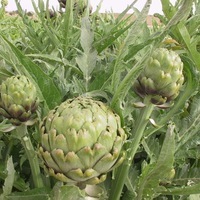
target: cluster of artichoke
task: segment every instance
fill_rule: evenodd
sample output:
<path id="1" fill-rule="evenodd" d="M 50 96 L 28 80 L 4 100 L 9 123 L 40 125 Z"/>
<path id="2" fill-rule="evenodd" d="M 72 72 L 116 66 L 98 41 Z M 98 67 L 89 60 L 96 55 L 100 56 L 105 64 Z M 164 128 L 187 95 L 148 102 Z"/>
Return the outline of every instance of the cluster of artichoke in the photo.
<path id="1" fill-rule="evenodd" d="M 49 174 L 59 180 L 64 182 L 79 185 L 92 184 L 97 184 L 105 180 L 107 172 L 118 166 L 124 159 L 124 152 L 122 151 L 122 147 L 126 138 L 125 132 L 121 126 L 121 124 L 119 116 L 113 112 L 110 108 L 101 102 L 93 100 L 89 98 L 80 98 L 70 99 L 64 102 L 59 106 L 49 112 L 49 114 L 45 117 L 40 126 L 41 138 L 41 143 L 39 149 L 40 156 L 44 163 L 44 167 Z"/>
<path id="2" fill-rule="evenodd" d="M 20 125 L 23 123 L 31 123 L 31 121 L 33 121 L 35 116 L 35 112 L 37 108 L 39 103 L 35 86 L 34 85 L 26 76 L 20 75 L 16 75 L 18 76 L 13 76 L 3 81 L 0 87 L 0 114 L 6 118 L 8 118 L 13 125 Z"/>
<path id="3" fill-rule="evenodd" d="M 39 148 L 39 155 L 44 164 L 44 167 L 50 175 L 61 181 L 78 185 L 93 184 L 97 184 L 105 180 L 107 172 L 118 166 L 123 160 L 125 155 L 122 148 L 126 138 L 125 132 L 121 126 L 121 122 L 119 116 L 115 113 L 107 106 L 101 102 L 93 100 L 89 98 L 77 98 L 73 99 L 69 99 L 49 112 L 47 116 L 43 120 L 40 125 L 41 141 Z M 38 106 L 38 100 L 35 87 L 28 78 L 22 75 L 17 75 L 6 79 L 0 86 L 0 114 L 9 119 L 11 123 L 17 126 L 27 122 L 32 119 Z"/>
<path id="4" fill-rule="evenodd" d="M 107 173 L 119 165 L 124 160 L 125 154 L 123 150 L 123 145 L 126 139 L 126 135 L 124 130 L 121 126 L 120 117 L 115 113 L 106 105 L 99 101 L 84 97 L 77 97 L 79 98 L 69 99 L 64 102 L 49 112 L 45 118 L 41 121 L 40 128 L 41 140 L 39 146 L 39 155 L 43 163 L 44 168 L 48 174 L 63 182 L 79 185 L 83 186 L 87 184 L 97 184 L 105 180 Z M 178 54 L 173 51 L 168 50 L 164 48 L 159 48 L 154 51 L 148 61 L 146 66 L 134 84 L 135 91 L 142 97 L 149 96 L 153 104 L 160 105 L 169 102 L 177 97 L 184 80 L 183 73 L 183 64 Z M 9 119 L 15 125 L 19 125 L 33 119 L 34 114 L 38 106 L 38 100 L 35 86 L 31 82 L 28 78 L 22 75 L 13 76 L 3 81 L 0 87 L 0 114 Z"/>
<path id="5" fill-rule="evenodd" d="M 151 102 L 157 105 L 162 105 L 171 101 L 175 99 L 178 95 L 181 87 L 184 81 L 183 70 L 183 64 L 179 55 L 175 51 L 169 50 L 165 48 L 158 48 L 153 52 L 151 56 L 148 60 L 144 69 L 140 75 L 137 79 L 134 85 L 134 88 L 137 94 L 138 94 L 143 98 L 148 95 L 151 99 Z"/>

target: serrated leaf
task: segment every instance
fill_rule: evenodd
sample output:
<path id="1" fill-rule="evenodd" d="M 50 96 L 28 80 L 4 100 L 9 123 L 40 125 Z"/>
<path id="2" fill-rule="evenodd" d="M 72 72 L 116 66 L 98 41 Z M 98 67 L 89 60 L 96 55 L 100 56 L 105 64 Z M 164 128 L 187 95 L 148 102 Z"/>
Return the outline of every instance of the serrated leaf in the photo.
<path id="1" fill-rule="evenodd" d="M 182 21 L 183 22 L 189 15 L 190 14 L 193 3 L 193 1 L 184 0 L 180 3 L 182 3 L 181 5 L 170 20 L 166 27 L 166 29 L 172 28 L 171 27 L 176 25 L 180 22 Z M 166 0 L 162 0 L 164 1 Z"/>
<path id="2" fill-rule="evenodd" d="M 182 195 L 180 196 L 184 195 L 199 194 L 200 183 L 196 183 L 198 184 L 192 184 L 187 186 L 183 186 L 177 187 L 169 188 L 166 190 L 161 192 L 162 194 L 171 195 Z"/>
<path id="3" fill-rule="evenodd" d="M 66 1 L 66 7 L 64 15 L 64 21 L 62 29 L 63 29 L 63 33 L 64 39 L 63 43 L 65 48 L 64 51 L 64 56 L 67 51 L 69 47 L 68 45 L 70 36 L 71 36 L 73 24 L 73 2 L 75 1 L 71 0 L 67 0 L 69 1 Z"/>
<path id="4" fill-rule="evenodd" d="M 15 177 L 14 181 L 13 186 L 20 191 L 23 191 L 28 189 L 28 186 L 23 179 L 19 177 L 19 174 L 15 173 Z M 2 159 L 0 162 L 0 178 L 1 180 L 5 180 L 7 176 L 6 169 L 5 171 L 6 167 L 5 164 Z"/>
<path id="5" fill-rule="evenodd" d="M 40 200 L 49 200 L 50 198 L 50 190 L 47 188 L 36 188 L 38 189 L 29 190 L 25 192 L 16 192 L 11 194 L 6 197 L 7 200 L 37 200 L 35 199 Z"/>
<path id="6" fill-rule="evenodd" d="M 157 195 L 156 190 L 161 187 L 159 184 L 161 180 L 165 180 L 165 178 L 168 178 L 170 173 L 173 168 L 174 159 L 175 145 L 175 139 L 174 130 L 175 126 L 173 125 L 169 125 L 161 151 L 159 156 L 157 160 L 153 163 L 146 166 L 139 180 L 137 192 L 137 199 L 153 199 L 151 198 Z"/>
<path id="7" fill-rule="evenodd" d="M 84 53 L 86 52 L 82 53 L 82 51 L 78 57 L 77 55 L 76 61 L 80 69 L 83 73 L 84 77 L 88 77 L 89 78 L 96 65 L 97 52 L 92 50 L 93 51 L 89 52 Z"/>
<path id="8" fill-rule="evenodd" d="M 144 140 L 143 139 L 142 144 L 146 152 L 151 160 L 152 163 L 153 161 L 154 163 L 155 159 L 157 159 L 160 153 L 161 147 L 159 141 L 159 139 L 158 138 L 150 137 L 148 138 L 146 139 L 148 140 Z"/>
<path id="9" fill-rule="evenodd" d="M 79 51 L 79 56 L 77 56 L 76 61 L 80 69 L 83 73 L 86 82 L 88 82 L 90 78 L 90 76 L 96 65 L 97 53 L 97 51 L 93 48 L 93 44 L 94 36 L 92 31 L 91 30 L 91 26 L 88 18 L 86 17 L 82 19 L 81 30 L 81 45 L 83 49 L 83 53 Z"/>
<path id="10" fill-rule="evenodd" d="M 171 18 L 174 14 L 176 11 L 175 7 L 173 7 L 172 3 L 168 0 L 161 0 L 162 6 L 163 11 L 164 13 L 167 18 Z"/>
<path id="11" fill-rule="evenodd" d="M 106 92 L 99 90 L 93 90 L 90 92 L 88 92 L 83 95 L 85 96 L 95 98 L 97 97 L 105 99 L 109 102 L 109 98 Z"/>
<path id="12" fill-rule="evenodd" d="M 62 200 L 85 200 L 85 196 L 84 195 L 79 188 L 75 186 L 63 185 L 62 184 L 58 182 L 55 186 L 53 190 L 53 195 L 52 200 L 59 200 L 57 199 Z"/>
<path id="13" fill-rule="evenodd" d="M 15 177 L 15 171 L 13 162 L 12 157 L 10 157 L 7 162 L 7 166 L 6 168 L 7 172 L 7 176 L 4 183 L 3 190 L 3 195 L 5 196 L 9 195 L 12 191 L 14 181 Z"/>
<path id="14" fill-rule="evenodd" d="M 84 51 L 85 52 L 89 52 L 91 50 L 93 41 L 94 41 L 94 34 L 92 30 L 91 29 L 91 25 L 89 20 L 88 17 L 84 17 L 82 20 L 81 29 L 81 45 Z"/>
<path id="15" fill-rule="evenodd" d="M 176 159 L 178 164 L 185 162 L 188 158 L 193 159 L 199 159 L 200 157 L 200 145 L 199 147 L 200 141 L 200 137 L 199 133 L 200 127 L 200 95 L 198 94 L 192 98 L 188 103 L 189 106 L 187 110 L 187 114 L 184 118 L 182 115 L 178 118 L 178 117 L 174 120 L 176 124 L 178 133 L 176 149 L 176 154 L 175 152 Z"/>
<path id="16" fill-rule="evenodd" d="M 116 59 L 115 61 L 114 68 L 112 76 L 112 79 L 111 86 L 114 93 L 118 93 L 118 91 L 117 91 L 120 86 L 120 82 L 122 67 L 123 66 L 122 63 L 123 58 L 127 55 L 129 46 L 133 44 L 142 33 L 141 24 L 145 23 L 148 13 L 152 0 L 147 0 L 144 6 L 137 19 L 136 19 L 127 36 L 122 44 Z M 132 83 L 128 83 L 127 85 L 132 85 Z M 142 60 L 143 56 L 143 54 L 141 58 Z M 147 51 L 144 52 L 144 53 L 145 54 Z M 135 67 L 132 68 L 136 68 L 136 65 Z M 124 96 L 123 94 L 122 96 Z"/>

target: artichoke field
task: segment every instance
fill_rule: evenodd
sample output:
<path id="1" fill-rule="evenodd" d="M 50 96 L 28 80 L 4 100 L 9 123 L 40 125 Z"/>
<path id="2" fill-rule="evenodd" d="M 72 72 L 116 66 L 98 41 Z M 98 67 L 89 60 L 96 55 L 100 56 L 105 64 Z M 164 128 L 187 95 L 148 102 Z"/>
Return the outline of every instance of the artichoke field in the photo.
<path id="1" fill-rule="evenodd" d="M 23 10 L 19 1 L 15 0 L 17 8 L 17 15 L 12 15 L 6 12 L 7 1 L 2 1 L 0 11 L 0 196 L 0 200 L 36 199 L 41 200 L 141 200 L 185 200 L 200 199 L 200 147 L 200 105 L 199 82 L 200 58 L 199 43 L 200 22 L 199 17 L 200 5 L 199 1 L 177 0 L 174 5 L 170 1 L 160 0 L 162 6 L 163 14 L 154 13 L 151 25 L 147 20 L 153 0 L 146 0 L 141 12 L 134 7 L 138 1 L 134 1 L 121 13 L 117 17 L 113 12 L 100 13 L 101 2 L 98 7 L 91 9 L 92 1 L 82 0 L 58 0 L 59 10 L 49 8 L 49 1 L 38 0 L 38 2 L 31 0 L 35 13 L 30 13 Z"/>

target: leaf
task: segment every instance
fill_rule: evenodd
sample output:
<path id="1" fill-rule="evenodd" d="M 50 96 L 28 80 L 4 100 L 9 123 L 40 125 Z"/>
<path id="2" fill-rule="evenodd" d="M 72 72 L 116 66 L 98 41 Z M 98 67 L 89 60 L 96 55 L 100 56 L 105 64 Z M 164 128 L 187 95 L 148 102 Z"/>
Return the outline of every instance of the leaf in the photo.
<path id="1" fill-rule="evenodd" d="M 176 148 L 176 156 L 178 161 L 182 161 L 182 162 L 188 159 L 188 158 L 199 159 L 200 147 L 199 149 L 200 139 L 199 133 L 200 127 L 200 94 L 196 94 L 189 102 L 189 106 L 187 110 L 187 116 L 185 117 L 180 116 L 180 117 L 175 119 L 175 122 L 177 125 L 178 136 Z"/>
<path id="2" fill-rule="evenodd" d="M 38 188 L 36 189 L 30 190 L 23 192 L 16 192 L 11 194 L 7 196 L 6 197 L 7 200 L 37 200 L 35 199 L 40 200 L 49 200 L 50 198 L 50 190 L 47 188 Z"/>
<path id="3" fill-rule="evenodd" d="M 72 34 L 73 18 L 73 2 L 75 1 L 71 0 L 67 0 L 66 3 L 66 7 L 65 11 L 64 16 L 63 31 L 64 41 L 63 43 L 65 48 L 64 51 L 64 56 L 67 53 L 69 40 L 70 36 L 71 32 Z"/>
<path id="4" fill-rule="evenodd" d="M 104 36 L 104 37 L 99 40 L 94 42 L 94 45 L 98 52 L 98 54 L 99 54 L 108 47 L 113 45 L 114 42 L 132 26 L 134 22 L 131 22 L 131 23 L 127 25 L 123 25 L 124 22 L 125 24 L 125 20 L 123 21 L 124 20 L 117 22 L 114 26 L 109 32 L 110 33 Z"/>
<path id="5" fill-rule="evenodd" d="M 9 122 L 6 118 L 5 120 L 3 120 L 0 124 L 0 132 L 5 132 L 3 133 L 8 132 L 9 132 L 16 128 L 15 126 L 14 126 L 10 123 Z"/>
<path id="6" fill-rule="evenodd" d="M 166 17 L 170 19 L 170 17 L 171 19 L 176 11 L 175 7 L 173 7 L 172 3 L 168 0 L 161 0 L 162 5 L 162 9 Z"/>
<path id="7" fill-rule="evenodd" d="M 15 173 L 15 177 L 14 181 L 13 186 L 20 191 L 23 191 L 28 189 L 28 186 L 22 178 L 21 179 L 17 173 Z M 5 166 L 5 162 L 1 161 L 0 164 L 0 178 L 1 180 L 5 180 L 7 176 L 6 168 Z"/>
<path id="8" fill-rule="evenodd" d="M 129 33 L 126 38 L 124 44 L 124 48 L 128 48 L 130 45 L 134 44 L 137 38 L 142 34 L 143 34 L 143 29 L 141 29 L 141 25 L 146 22 L 146 18 L 148 14 L 152 0 L 147 0 L 142 10 L 138 15 L 136 20 L 135 21 L 135 22 L 129 32 Z M 123 52 L 124 54 L 124 51 Z"/>
<path id="9" fill-rule="evenodd" d="M 83 49 L 83 53 L 78 50 L 80 54 L 76 57 L 76 61 L 80 69 L 83 73 L 84 79 L 85 77 L 86 87 L 90 79 L 91 74 L 95 67 L 96 66 L 97 52 L 93 47 L 93 43 L 94 37 L 93 33 L 91 30 L 91 26 L 88 18 L 86 17 L 85 16 L 82 20 L 81 31 L 81 45 Z"/>
<path id="10" fill-rule="evenodd" d="M 99 90 L 93 90 L 91 91 L 84 94 L 84 95 L 89 97 L 96 98 L 98 97 L 102 99 L 102 98 L 108 101 L 109 103 L 109 98 L 106 92 Z"/>
<path id="11" fill-rule="evenodd" d="M 13 162 L 12 157 L 10 157 L 7 162 L 7 166 L 6 168 L 7 172 L 7 176 L 4 183 L 3 190 L 3 195 L 5 196 L 9 195 L 12 191 L 14 181 L 15 177 L 15 171 Z"/>
<path id="12" fill-rule="evenodd" d="M 90 76 L 96 65 L 97 52 L 95 51 L 90 51 L 92 52 L 88 52 L 80 53 L 80 55 L 76 57 L 76 61 L 80 69 L 83 73 L 84 76 L 87 80 L 87 82 L 90 78 Z"/>
<path id="13" fill-rule="evenodd" d="M 156 190 L 161 187 L 159 184 L 161 180 L 165 180 L 165 178 L 169 178 L 170 173 L 173 168 L 174 159 L 175 145 L 175 139 L 174 130 L 175 126 L 171 124 L 170 124 L 167 131 L 164 142 L 163 143 L 160 154 L 156 162 L 155 163 L 147 165 L 144 169 L 140 178 L 139 181 L 137 188 L 137 198 L 138 200 L 145 199 L 150 199 L 156 195 Z"/>
<path id="14" fill-rule="evenodd" d="M 146 19 L 152 0 L 147 0 L 147 1 L 141 12 L 139 14 L 132 27 L 131 27 L 127 36 L 124 40 L 124 41 L 121 45 L 119 52 L 117 55 L 117 59 L 115 61 L 114 68 L 112 76 L 112 80 L 111 85 L 113 91 L 117 93 L 116 91 L 119 85 L 121 76 L 122 66 L 123 66 L 121 62 L 126 55 L 127 55 L 129 46 L 133 44 L 142 33 L 141 24 L 145 23 L 146 21 Z M 131 84 L 130 82 L 129 84 Z"/>
<path id="15" fill-rule="evenodd" d="M 136 166 L 132 166 L 129 171 L 128 178 L 127 176 L 126 181 L 125 183 L 128 190 L 127 191 L 125 194 L 125 196 L 128 196 L 128 198 L 131 194 L 133 200 L 136 196 L 136 186 L 138 182 L 138 178 L 140 174 L 138 173 L 140 173 Z"/>
<path id="16" fill-rule="evenodd" d="M 145 150 L 145 151 L 148 155 L 151 160 L 151 162 L 154 162 L 156 158 L 158 158 L 160 151 L 161 147 L 160 149 L 159 139 L 157 138 L 152 137 L 148 137 L 147 139 L 142 141 L 142 144 Z"/>
<path id="17" fill-rule="evenodd" d="M 53 195 L 52 200 L 67 200 L 65 199 L 70 200 L 85 200 L 85 198 L 83 192 L 81 192 L 81 190 L 77 187 L 76 186 L 62 185 L 63 184 L 58 182 L 54 187 L 53 190 Z"/>
<path id="18" fill-rule="evenodd" d="M 182 195 L 180 196 L 184 195 L 199 194 L 200 183 L 196 184 L 193 184 L 188 186 L 184 186 L 169 188 L 167 190 L 163 191 L 161 191 L 162 194 L 169 195 Z"/>
<path id="19" fill-rule="evenodd" d="M 119 107 L 120 101 L 122 101 L 124 97 L 125 97 L 129 90 L 132 86 L 135 80 L 139 74 L 144 63 L 150 54 L 151 49 L 149 48 L 144 54 L 143 56 L 135 65 L 124 78 L 120 83 L 116 91 L 113 96 L 111 103 L 111 107 L 117 112 L 122 108 Z"/>
<path id="20" fill-rule="evenodd" d="M 197 50 L 196 47 L 196 42 L 195 44 L 192 38 L 191 38 L 189 33 L 186 27 L 183 23 L 179 23 L 179 25 L 177 27 L 184 42 L 191 56 L 191 57 L 194 61 L 199 71 L 200 67 L 199 67 L 200 65 L 200 54 Z"/>
<path id="21" fill-rule="evenodd" d="M 87 53 L 90 52 L 91 48 L 92 50 L 92 46 L 94 39 L 94 35 L 92 30 L 91 29 L 91 25 L 88 17 L 84 17 L 82 20 L 81 27 L 81 39 L 80 37 L 81 41 L 80 40 L 81 44 L 81 45 L 85 53 L 86 51 Z"/>
<path id="22" fill-rule="evenodd" d="M 188 15 L 190 14 L 193 3 L 193 1 L 189 0 L 183 0 L 181 5 L 180 7 L 170 20 L 166 26 L 165 30 L 166 29 L 167 30 L 171 28 L 171 27 L 176 25 L 180 22 L 182 22 L 187 19 Z"/>

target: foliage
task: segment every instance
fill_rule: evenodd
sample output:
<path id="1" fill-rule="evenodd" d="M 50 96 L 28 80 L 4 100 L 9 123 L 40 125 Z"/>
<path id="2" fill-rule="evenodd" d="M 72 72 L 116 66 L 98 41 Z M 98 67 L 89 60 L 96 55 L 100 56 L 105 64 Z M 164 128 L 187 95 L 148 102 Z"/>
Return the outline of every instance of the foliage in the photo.
<path id="1" fill-rule="evenodd" d="M 12 75 L 26 75 L 36 87 L 38 97 L 40 101 L 37 113 L 37 120 L 33 126 L 14 126 L 4 117 L 0 116 L 0 199 L 64 199 L 100 199 L 119 200 L 134 199 L 138 200 L 147 199 L 199 199 L 200 175 L 199 171 L 200 161 L 200 138 L 199 134 L 200 126 L 200 96 L 199 92 L 200 42 L 199 32 L 200 24 L 199 16 L 200 4 L 199 0 L 177 0 L 174 6 L 168 0 L 161 0 L 164 15 L 154 14 L 161 22 L 153 21 L 152 27 L 147 24 L 146 20 L 152 0 L 147 0 L 141 12 L 134 8 L 136 0 L 116 17 L 113 13 L 100 14 L 98 9 L 91 14 L 88 6 L 82 15 L 73 10 L 74 0 L 66 1 L 66 9 L 62 8 L 58 11 L 49 9 L 48 0 L 45 5 L 43 0 L 31 1 L 35 10 L 34 15 L 30 16 L 22 9 L 19 1 L 15 0 L 17 7 L 17 15 L 13 16 L 8 15 L 5 11 L 6 6 L 0 7 L 0 83 Z M 124 146 L 127 158 L 121 166 L 108 174 L 105 182 L 88 189 L 62 183 L 47 175 L 37 157 L 38 145 L 40 141 L 39 124 L 48 112 L 66 100 L 77 96 L 89 97 L 103 102 L 113 109 L 120 117 L 128 138 Z M 150 103 L 147 98 L 142 99 L 134 92 L 133 85 L 154 50 L 159 47 L 166 48 L 174 51 L 180 56 L 183 63 L 184 83 L 179 95 L 168 108 L 160 108 Z M 133 10 L 133 14 L 127 15 L 128 10 Z"/>

